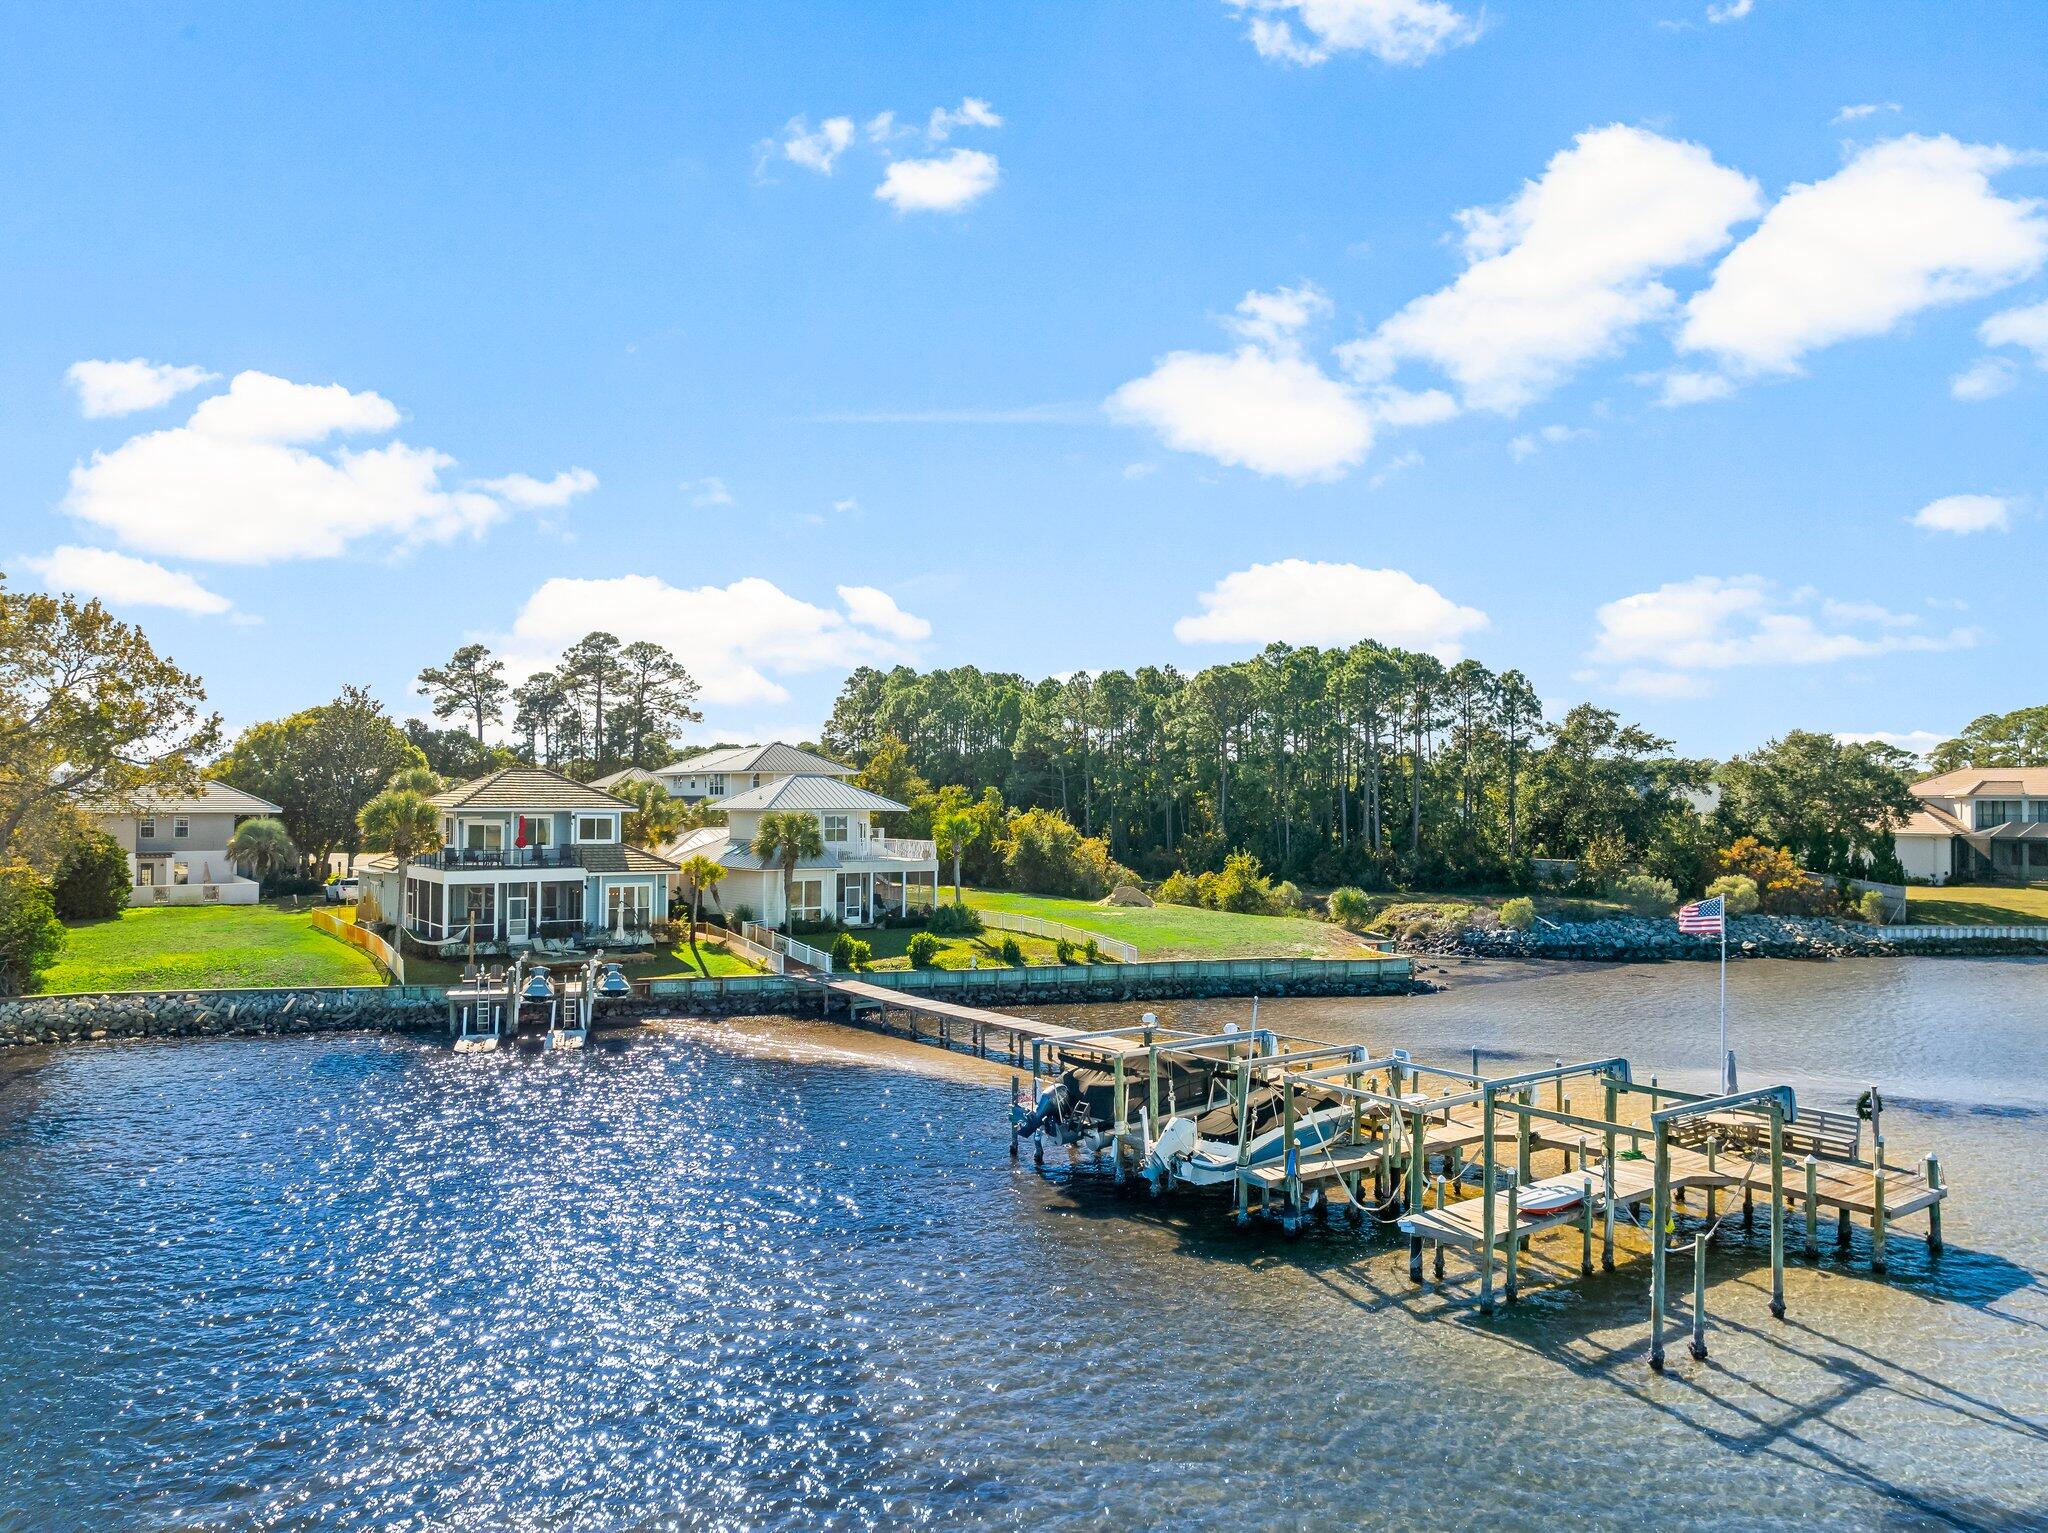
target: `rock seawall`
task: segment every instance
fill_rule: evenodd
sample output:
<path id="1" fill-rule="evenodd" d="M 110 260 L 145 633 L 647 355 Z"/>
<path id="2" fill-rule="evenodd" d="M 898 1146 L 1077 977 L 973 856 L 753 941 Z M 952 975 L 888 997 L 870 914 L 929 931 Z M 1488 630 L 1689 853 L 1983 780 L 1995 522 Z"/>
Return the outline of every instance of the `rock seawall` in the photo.
<path id="1" fill-rule="evenodd" d="M 217 991 L 136 992 L 22 997 L 0 1002 L 0 1047 L 130 1038 L 283 1035 L 372 1030 L 412 1032 L 444 1030 L 446 1011 L 437 991 L 423 987 L 344 987 L 327 989 L 256 989 Z"/>
<path id="2" fill-rule="evenodd" d="M 1626 962 L 1718 959 L 1720 947 L 1713 939 L 1679 934 L 1674 920 L 1667 918 L 1623 918 L 1559 925 L 1539 924 L 1525 932 L 1502 926 L 1465 926 L 1454 932 L 1437 931 L 1400 943 L 1404 951 L 1433 954 Z M 1755 915 L 1730 919 L 1728 931 L 1729 957 L 1815 959 L 1867 956 L 2048 956 L 2048 927 L 2039 939 L 1997 937 L 1902 941 L 1890 936 L 1891 928 L 1817 918 Z"/>

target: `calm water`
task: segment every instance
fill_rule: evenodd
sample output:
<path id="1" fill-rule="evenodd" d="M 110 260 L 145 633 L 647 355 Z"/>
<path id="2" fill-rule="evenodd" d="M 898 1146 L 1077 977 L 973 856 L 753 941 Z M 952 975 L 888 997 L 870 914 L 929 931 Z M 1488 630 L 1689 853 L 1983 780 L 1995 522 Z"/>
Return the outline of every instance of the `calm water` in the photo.
<path id="1" fill-rule="evenodd" d="M 1744 1078 L 1788 1077 L 1810 1104 L 1845 1106 L 1867 1077 L 1884 1085 L 1894 1154 L 1941 1150 L 1952 1187 L 1943 1257 L 1901 1238 L 1887 1285 L 1854 1260 L 1790 1266 L 1786 1323 L 1768 1317 L 1763 1223 L 1746 1243 L 1732 1221 L 1712 1270 L 1713 1359 L 1653 1380 L 1644 1363 L 1645 1260 L 1583 1286 L 1537 1283 L 1517 1308 L 1481 1322 L 1455 1259 L 1448 1288 L 1411 1289 L 1397 1241 L 1330 1230 L 1295 1241 L 1238 1232 L 1213 1208 L 1118 1199 L 1093 1176 L 1012 1168 L 1004 1146 L 1007 1071 L 807 1023 L 666 1024 L 574 1056 L 467 1056 L 391 1039 L 137 1044 L 9 1056 L 0 1080 L 0 1527 L 1346 1527 L 2048 1527 L 2048 964 L 1894 960 L 1736 968 L 1732 997 Z M 1457 1062 L 1474 1045 L 1498 1063 L 1623 1052 L 1676 1085 L 1705 1085 L 1712 1072 L 1712 974 L 1708 969 L 1452 970 L 1442 995 L 1264 1006 L 1268 1024 Z M 1163 1008 L 1207 1027 L 1248 1014 L 1241 1002 Z"/>

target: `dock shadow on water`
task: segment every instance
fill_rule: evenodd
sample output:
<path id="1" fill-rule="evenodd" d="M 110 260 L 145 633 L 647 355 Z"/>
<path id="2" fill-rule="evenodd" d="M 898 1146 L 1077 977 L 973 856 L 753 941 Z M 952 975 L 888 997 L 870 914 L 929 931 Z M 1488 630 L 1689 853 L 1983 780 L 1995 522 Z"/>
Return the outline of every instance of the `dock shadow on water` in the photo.
<path id="1" fill-rule="evenodd" d="M 2038 1527 L 2048 1483 L 2048 1190 L 2028 1179 L 2041 1128 L 2019 1109 L 2048 1099 L 2048 969 L 2022 964 L 1884 960 L 1841 965 L 1744 965 L 1730 976 L 1745 1076 L 1793 1079 L 1805 1101 L 1840 1106 L 1871 1078 L 1889 1097 L 1887 1136 L 1908 1155 L 1938 1148 L 1952 1189 L 1942 1256 L 1896 1233 L 1888 1282 L 1872 1279 L 1863 1247 L 1788 1260 L 1786 1320 L 1770 1318 L 1763 1229 L 1725 1223 L 1709 1258 L 1710 1358 L 1646 1370 L 1646 1261 L 1625 1232 L 1615 1273 L 1579 1280 L 1575 1239 L 1537 1241 L 1519 1303 L 1479 1319 L 1468 1260 L 1416 1288 L 1394 1233 L 1239 1231 L 1209 1202 L 1118 1195 L 1087 1171 L 1008 1158 L 1008 1068 L 831 1025 L 765 1019 L 653 1025 L 570 1054 L 465 1055 L 393 1038 L 143 1044 L 22 1053 L 0 1069 L 0 1526 L 49 1527 L 1420 1527 Z M 1273 1003 L 1275 1026 L 1458 1062 L 1474 1046 L 1514 1062 L 1628 1053 L 1682 1087 L 1711 1077 L 1711 1013 L 1697 974 L 1669 969 L 1508 971 L 1401 1001 Z M 1689 1321 L 1685 1260 L 1674 1263 L 1673 1333 Z M 1183 1018 L 1244 1020 L 1240 1002 L 1181 1007 Z"/>

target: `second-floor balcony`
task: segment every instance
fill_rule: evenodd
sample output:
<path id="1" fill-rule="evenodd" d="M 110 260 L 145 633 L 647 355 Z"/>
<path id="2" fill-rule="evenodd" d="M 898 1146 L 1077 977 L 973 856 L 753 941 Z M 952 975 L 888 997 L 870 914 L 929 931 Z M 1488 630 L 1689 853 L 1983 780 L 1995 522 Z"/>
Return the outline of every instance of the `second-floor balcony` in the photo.
<path id="1" fill-rule="evenodd" d="M 572 846 L 530 846 L 493 849 L 446 847 L 418 859 L 416 865 L 451 870 L 532 869 L 574 869 L 580 867 L 579 848 Z"/>
<path id="2" fill-rule="evenodd" d="M 924 863 L 936 861 L 936 850 L 934 841 L 871 835 L 836 843 L 827 843 L 828 849 L 837 853 L 841 859 L 854 861 L 877 860 Z"/>

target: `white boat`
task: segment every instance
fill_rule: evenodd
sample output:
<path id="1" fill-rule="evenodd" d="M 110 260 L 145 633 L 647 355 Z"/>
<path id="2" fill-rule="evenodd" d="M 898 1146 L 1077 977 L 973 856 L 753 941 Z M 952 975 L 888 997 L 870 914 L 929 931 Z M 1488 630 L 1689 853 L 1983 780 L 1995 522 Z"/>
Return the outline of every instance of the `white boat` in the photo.
<path id="1" fill-rule="evenodd" d="M 1182 1115 L 1168 1120 L 1153 1145 L 1144 1173 L 1157 1185 L 1166 1176 L 1190 1186 L 1211 1186 L 1234 1182 L 1240 1170 L 1237 1141 L 1201 1137 L 1194 1117 Z M 1298 1154 L 1306 1155 L 1338 1140 L 1350 1131 L 1354 1109 L 1346 1103 L 1302 1115 L 1295 1121 L 1294 1138 Z M 1243 1165 L 1255 1167 L 1282 1162 L 1287 1149 L 1285 1123 L 1277 1123 L 1248 1142 Z"/>
<path id="2" fill-rule="evenodd" d="M 1529 1184 L 1518 1189 L 1516 1203 L 1518 1216 L 1522 1218 L 1538 1218 L 1562 1212 L 1581 1205 L 1584 1195 L 1583 1183 L 1552 1181 Z"/>

